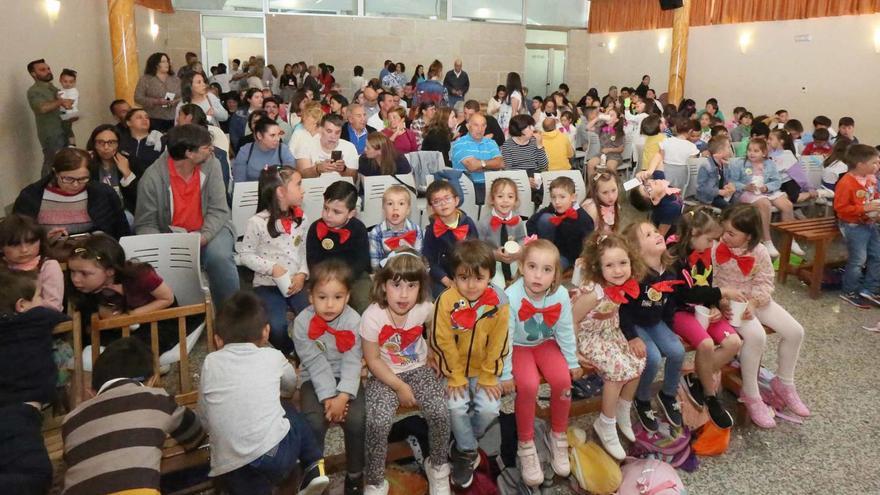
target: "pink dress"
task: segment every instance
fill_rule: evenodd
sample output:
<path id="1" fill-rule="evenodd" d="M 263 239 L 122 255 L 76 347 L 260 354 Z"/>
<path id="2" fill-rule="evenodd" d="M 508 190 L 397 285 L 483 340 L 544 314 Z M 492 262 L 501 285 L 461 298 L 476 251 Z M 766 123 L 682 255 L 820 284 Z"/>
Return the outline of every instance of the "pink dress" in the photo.
<path id="1" fill-rule="evenodd" d="M 631 351 L 619 325 L 619 305 L 607 298 L 601 286 L 589 281 L 586 285 L 576 290 L 572 298 L 573 302 L 578 298 L 590 293 L 595 293 L 598 305 L 579 322 L 576 333 L 579 360 L 595 368 L 604 381 L 625 382 L 639 377 L 645 365 L 645 359 L 636 357 Z"/>

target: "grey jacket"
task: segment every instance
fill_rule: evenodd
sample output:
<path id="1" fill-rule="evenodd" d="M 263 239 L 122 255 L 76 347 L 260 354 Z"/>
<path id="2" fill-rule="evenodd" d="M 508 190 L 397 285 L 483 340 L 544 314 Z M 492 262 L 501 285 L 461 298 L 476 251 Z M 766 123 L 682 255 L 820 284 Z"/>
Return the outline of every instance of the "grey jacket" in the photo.
<path id="1" fill-rule="evenodd" d="M 304 382 L 311 380 L 318 400 L 323 401 L 344 392 L 355 398 L 359 390 L 362 364 L 362 354 L 361 343 L 358 329 L 360 325 L 360 315 L 347 304 L 341 315 L 327 324 L 338 331 L 343 330 L 351 331 L 355 339 L 354 347 L 341 354 L 336 345 L 335 336 L 325 333 L 315 341 L 308 337 L 309 325 L 315 314 L 314 306 L 310 306 L 300 313 L 288 330 L 302 363 L 301 376 Z"/>
<path id="2" fill-rule="evenodd" d="M 134 227 L 136 234 L 170 233 L 173 214 L 173 206 L 168 165 L 168 154 L 167 149 L 145 172 L 139 183 Z M 203 224 L 200 232 L 209 242 L 224 228 L 232 232 L 231 217 L 226 197 L 220 162 L 212 155 L 201 167 L 200 175 Z"/>

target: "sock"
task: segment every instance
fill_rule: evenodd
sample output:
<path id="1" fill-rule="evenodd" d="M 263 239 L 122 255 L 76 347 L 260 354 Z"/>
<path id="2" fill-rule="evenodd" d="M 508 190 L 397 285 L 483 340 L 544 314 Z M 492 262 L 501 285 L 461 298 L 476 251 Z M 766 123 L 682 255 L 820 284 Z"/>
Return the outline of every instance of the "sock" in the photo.
<path id="1" fill-rule="evenodd" d="M 782 384 L 792 386 L 790 385 L 794 385 L 794 380 L 792 379 L 787 379 L 778 375 L 776 376 Z"/>
<path id="2" fill-rule="evenodd" d="M 628 412 L 632 406 L 632 401 L 624 400 L 626 399 L 618 399 L 617 410 L 619 413 L 622 412 Z"/>
<path id="3" fill-rule="evenodd" d="M 609 418 L 607 417 L 602 413 L 601 412 L 599 418 L 602 424 L 606 426 L 613 427 L 616 423 L 616 418 Z"/>

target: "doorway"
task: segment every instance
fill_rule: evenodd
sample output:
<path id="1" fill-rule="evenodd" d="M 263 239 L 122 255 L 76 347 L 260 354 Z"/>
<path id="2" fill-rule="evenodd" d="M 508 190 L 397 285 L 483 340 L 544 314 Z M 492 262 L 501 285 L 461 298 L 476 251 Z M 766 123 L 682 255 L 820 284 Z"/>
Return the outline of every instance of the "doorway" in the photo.
<path id="1" fill-rule="evenodd" d="M 525 84 L 529 89 L 529 97 L 539 96 L 544 97 L 554 92 L 564 80 L 564 73 L 566 52 L 565 48 L 537 48 L 527 47 L 526 51 L 525 74 Z"/>
<path id="2" fill-rule="evenodd" d="M 202 15 L 202 28 L 201 32 L 202 44 L 202 60 L 206 69 L 222 62 L 229 66 L 231 60 L 236 58 L 245 61 L 251 56 L 266 56 L 264 16 L 255 17 L 251 16 L 230 16 Z"/>

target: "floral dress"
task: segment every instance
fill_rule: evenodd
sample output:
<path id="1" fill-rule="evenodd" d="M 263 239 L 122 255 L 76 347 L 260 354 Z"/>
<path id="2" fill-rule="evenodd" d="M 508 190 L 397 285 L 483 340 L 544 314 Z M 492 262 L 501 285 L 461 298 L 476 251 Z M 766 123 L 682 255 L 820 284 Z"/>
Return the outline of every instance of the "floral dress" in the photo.
<path id="1" fill-rule="evenodd" d="M 575 291 L 572 298 L 573 302 L 578 298 L 594 292 L 598 301 L 597 306 L 579 322 L 576 331 L 578 357 L 581 362 L 593 367 L 605 381 L 625 382 L 639 377 L 645 365 L 645 359 L 636 357 L 631 351 L 627 341 L 619 327 L 619 305 L 607 298 L 602 288 L 597 284 L 590 282 Z"/>

